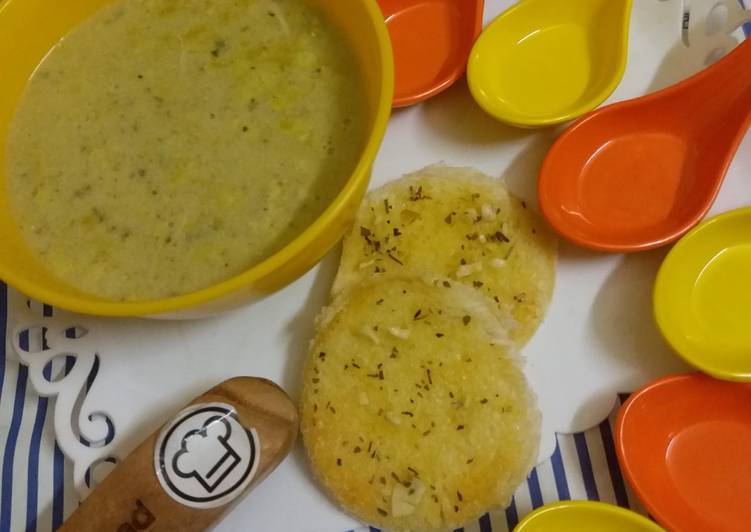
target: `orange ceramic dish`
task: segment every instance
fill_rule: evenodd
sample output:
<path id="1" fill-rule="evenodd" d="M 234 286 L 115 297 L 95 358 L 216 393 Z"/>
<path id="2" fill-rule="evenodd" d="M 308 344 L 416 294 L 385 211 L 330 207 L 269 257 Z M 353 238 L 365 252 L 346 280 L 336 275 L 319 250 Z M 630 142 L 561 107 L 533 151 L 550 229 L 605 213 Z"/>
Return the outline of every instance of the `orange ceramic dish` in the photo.
<path id="1" fill-rule="evenodd" d="M 652 516 L 661 524 L 670 530 L 685 532 L 747 532 L 751 527 L 751 384 L 720 381 L 699 373 L 673 375 L 656 381 L 636 392 L 621 408 L 616 425 L 616 449 L 621 466 L 627 479 Z"/>
<path id="2" fill-rule="evenodd" d="M 713 203 L 729 166 L 751 120 L 751 40 L 747 40 L 719 62 L 683 82 L 653 94 L 605 107 L 592 113 L 576 123 L 558 139 L 545 159 L 539 178 L 538 193 L 543 214 L 558 232 L 575 243 L 592 249 L 617 252 L 639 251 L 659 247 L 679 238 L 703 218 Z"/>
<path id="3" fill-rule="evenodd" d="M 430 98 L 451 86 L 465 71 L 468 56 L 474 43 L 482 28 L 484 0 L 379 0 L 391 38 L 395 65 L 395 80 L 394 107 L 408 106 Z"/>

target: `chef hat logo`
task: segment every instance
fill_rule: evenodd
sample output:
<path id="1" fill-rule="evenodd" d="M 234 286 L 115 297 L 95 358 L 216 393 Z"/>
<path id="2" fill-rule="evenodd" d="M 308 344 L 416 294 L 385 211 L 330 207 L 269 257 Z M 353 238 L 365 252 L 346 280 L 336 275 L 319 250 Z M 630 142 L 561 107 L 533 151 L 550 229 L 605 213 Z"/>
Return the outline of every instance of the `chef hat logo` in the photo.
<path id="1" fill-rule="evenodd" d="M 242 460 L 236 451 L 230 444 L 232 428 L 228 420 L 222 416 L 214 416 L 205 421 L 201 428 L 189 431 L 183 436 L 180 449 L 174 456 L 172 465 L 176 474 L 184 479 L 193 478 L 209 493 L 213 492 Z"/>

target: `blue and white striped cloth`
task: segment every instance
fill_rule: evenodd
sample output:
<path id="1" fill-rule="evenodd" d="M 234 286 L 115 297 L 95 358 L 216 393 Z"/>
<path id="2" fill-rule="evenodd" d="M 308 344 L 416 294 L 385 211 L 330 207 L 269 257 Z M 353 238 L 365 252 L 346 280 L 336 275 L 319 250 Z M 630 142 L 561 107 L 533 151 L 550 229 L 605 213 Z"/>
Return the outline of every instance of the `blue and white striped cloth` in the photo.
<path id="1" fill-rule="evenodd" d="M 0 282 L 0 516 L 0 532 L 55 530 L 75 507 L 78 501 L 72 486 L 72 469 L 55 443 L 52 410 L 48 399 L 39 397 L 29 388 L 27 367 L 19 364 L 11 350 L 7 332 L 7 288 Z M 32 310 L 40 316 L 52 316 L 53 309 L 46 305 L 33 305 Z M 54 366 L 50 371 L 62 371 L 66 369 Z"/>
<path id="2" fill-rule="evenodd" d="M 38 397 L 30 388 L 26 366 L 19 365 L 9 346 L 7 288 L 0 282 L 0 474 L 0 532 L 44 532 L 55 530 L 79 503 L 72 486 L 72 468 L 55 443 L 52 421 L 52 409 L 48 399 Z M 550 502 L 569 499 L 601 500 L 646 513 L 626 484 L 619 468 L 613 442 L 614 411 L 610 418 L 592 430 L 571 435 L 558 435 L 556 450 L 551 459 L 539 465 L 517 491 L 511 504 L 506 510 L 485 515 L 477 522 L 465 528 L 466 532 L 503 532 L 512 530 L 519 520 L 535 508 Z M 54 311 L 51 306 L 29 302 L 31 313 L 39 317 L 51 317 Z M 48 370 L 53 374 L 70 370 L 69 361 L 62 360 Z M 356 532 L 369 532 L 377 529 L 363 528 Z"/>

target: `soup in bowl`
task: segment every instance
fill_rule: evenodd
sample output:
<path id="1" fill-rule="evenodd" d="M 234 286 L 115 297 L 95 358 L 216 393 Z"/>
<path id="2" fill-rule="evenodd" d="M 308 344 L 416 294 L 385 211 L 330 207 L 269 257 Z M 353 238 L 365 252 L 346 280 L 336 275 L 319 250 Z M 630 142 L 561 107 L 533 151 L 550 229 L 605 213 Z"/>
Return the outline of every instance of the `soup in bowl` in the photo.
<path id="1" fill-rule="evenodd" d="M 12 52 L 0 58 L 7 80 L 0 89 L 0 239 L 0 277 L 28 295 L 70 310 L 99 315 L 193 317 L 231 308 L 275 290 L 304 273 L 324 255 L 343 234 L 367 186 L 371 166 L 385 130 L 393 88 L 393 68 L 387 32 L 375 1 L 299 0 L 78 0 L 61 5 L 50 0 L 9 0 L 0 6 L 0 49 Z"/>

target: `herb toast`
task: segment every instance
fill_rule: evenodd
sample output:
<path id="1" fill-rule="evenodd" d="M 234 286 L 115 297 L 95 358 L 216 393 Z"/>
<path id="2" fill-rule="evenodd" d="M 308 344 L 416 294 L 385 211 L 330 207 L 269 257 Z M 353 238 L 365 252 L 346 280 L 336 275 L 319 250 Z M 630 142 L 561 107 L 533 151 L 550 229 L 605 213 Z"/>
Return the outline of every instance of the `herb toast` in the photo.
<path id="1" fill-rule="evenodd" d="M 445 530 L 454 528 L 508 502 L 533 465 L 539 440 L 540 418 L 533 395 L 520 368 L 520 362 L 492 301 L 474 289 L 448 280 L 425 280 L 390 277 L 377 282 L 366 282 L 343 293 L 321 312 L 306 368 L 300 409 L 302 435 L 313 469 L 322 484 L 345 509 L 369 523 L 395 530 Z"/>
<path id="2" fill-rule="evenodd" d="M 445 277 L 473 286 L 494 300 L 501 316 L 509 314 L 515 319 L 510 325 L 512 338 L 521 345 L 527 342 L 541 323 L 552 295 L 555 279 L 556 241 L 540 217 L 531 211 L 524 202 L 509 193 L 502 181 L 491 178 L 473 169 L 432 166 L 392 182 L 369 193 L 360 207 L 352 231 L 345 237 L 340 268 L 332 291 L 337 294 L 364 280 L 408 275 Z"/>

